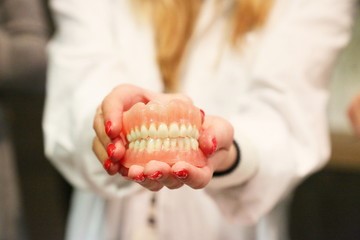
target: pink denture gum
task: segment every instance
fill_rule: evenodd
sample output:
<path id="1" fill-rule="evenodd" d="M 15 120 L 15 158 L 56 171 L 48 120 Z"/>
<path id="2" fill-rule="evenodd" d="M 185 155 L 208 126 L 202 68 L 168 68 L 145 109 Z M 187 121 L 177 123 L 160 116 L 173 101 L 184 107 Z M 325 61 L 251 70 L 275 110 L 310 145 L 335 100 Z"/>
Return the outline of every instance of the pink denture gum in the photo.
<path id="1" fill-rule="evenodd" d="M 200 148 L 198 140 L 202 124 L 203 115 L 200 109 L 189 103 L 177 99 L 164 103 L 152 101 L 146 104 L 139 102 L 123 114 L 123 133 L 127 140 L 125 157 L 121 161 L 122 165 L 129 167 L 134 164 L 143 166 L 148 162 L 152 160 L 156 160 L 165 162 L 171 165 L 179 161 L 185 161 L 202 168 L 206 163 L 206 158 Z"/>

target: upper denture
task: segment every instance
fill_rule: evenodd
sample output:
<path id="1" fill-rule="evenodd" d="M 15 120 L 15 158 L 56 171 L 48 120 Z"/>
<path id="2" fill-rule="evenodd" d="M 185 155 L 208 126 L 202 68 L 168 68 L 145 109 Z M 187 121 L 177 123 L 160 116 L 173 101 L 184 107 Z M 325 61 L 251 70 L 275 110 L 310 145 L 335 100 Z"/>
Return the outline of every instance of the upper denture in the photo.
<path id="1" fill-rule="evenodd" d="M 199 145 L 198 141 L 200 128 L 202 123 L 202 115 L 200 110 L 191 104 L 186 103 L 180 100 L 173 100 L 165 104 L 150 101 L 148 104 L 140 103 L 134 105 L 131 109 L 124 113 L 123 120 L 123 130 L 128 142 L 128 150 L 125 158 L 124 163 L 140 161 L 153 158 L 163 158 L 162 160 L 172 163 L 185 158 L 195 158 L 196 165 L 203 165 L 198 162 L 203 160 L 202 152 L 199 149 Z"/>

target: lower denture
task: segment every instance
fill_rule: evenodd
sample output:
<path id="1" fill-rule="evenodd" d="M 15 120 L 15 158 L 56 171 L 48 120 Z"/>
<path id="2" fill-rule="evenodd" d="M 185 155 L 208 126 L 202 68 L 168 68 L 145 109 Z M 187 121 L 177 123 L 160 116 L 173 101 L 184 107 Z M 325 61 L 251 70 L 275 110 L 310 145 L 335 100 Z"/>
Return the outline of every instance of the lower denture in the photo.
<path id="1" fill-rule="evenodd" d="M 127 141 L 127 148 L 125 156 L 121 162 L 125 167 L 129 167 L 134 164 L 139 165 L 143 165 L 152 160 L 157 160 L 165 162 L 171 165 L 179 161 L 185 161 L 202 168 L 206 163 L 206 159 L 199 147 L 198 139 L 202 121 L 202 114 L 200 110 L 191 104 L 178 100 L 173 100 L 165 104 L 154 102 L 150 102 L 147 104 L 139 103 L 135 105 L 128 111 L 124 113 L 123 121 L 124 131 Z"/>

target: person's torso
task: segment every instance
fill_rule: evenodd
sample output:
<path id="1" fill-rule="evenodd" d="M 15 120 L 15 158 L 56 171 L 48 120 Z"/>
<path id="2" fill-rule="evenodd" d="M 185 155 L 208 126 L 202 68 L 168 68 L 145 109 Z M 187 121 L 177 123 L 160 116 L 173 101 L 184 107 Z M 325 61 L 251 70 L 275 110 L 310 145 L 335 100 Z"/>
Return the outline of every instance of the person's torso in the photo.
<path id="1" fill-rule="evenodd" d="M 233 48 L 227 40 L 227 29 L 226 6 L 224 10 L 219 12 L 214 5 L 214 1 L 206 1 L 199 16 L 198 23 L 188 45 L 187 51 L 182 61 L 179 76 L 181 83 L 180 91 L 192 98 L 195 104 L 205 110 L 206 114 L 214 114 L 227 117 L 236 111 L 237 104 L 245 94 L 251 79 L 251 74 L 259 40 L 259 33 L 252 33 L 245 36 L 243 45 L 237 49 Z M 155 215 L 155 233 L 159 240 L 202 239 L 212 240 L 261 239 L 255 236 L 256 227 L 241 227 L 235 223 L 229 223 L 222 217 L 216 204 L 203 190 L 196 190 L 184 188 L 175 191 L 164 189 L 156 194 Z M 112 26 L 115 45 L 114 51 L 118 52 L 119 60 L 130 83 L 159 92 L 163 90 L 160 72 L 156 62 L 156 54 L 151 27 L 138 19 L 132 11 L 130 1 L 116 0 L 112 9 Z M 130 240 L 152 239 L 149 234 L 146 238 L 142 237 L 149 233 L 149 217 L 152 213 L 148 210 L 154 193 L 144 190 L 120 200 L 107 200 L 105 204 L 101 203 L 97 215 L 104 221 L 102 230 L 97 233 L 106 235 L 105 239 L 124 239 Z M 86 198 L 93 200 L 93 196 L 76 200 L 78 206 Z"/>

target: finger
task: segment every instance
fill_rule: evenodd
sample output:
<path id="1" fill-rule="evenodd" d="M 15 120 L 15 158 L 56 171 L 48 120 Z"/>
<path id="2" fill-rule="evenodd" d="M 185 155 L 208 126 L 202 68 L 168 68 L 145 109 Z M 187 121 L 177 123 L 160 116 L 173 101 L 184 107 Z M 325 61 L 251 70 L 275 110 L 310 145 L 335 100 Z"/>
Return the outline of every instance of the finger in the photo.
<path id="1" fill-rule="evenodd" d="M 122 121 L 121 121 L 123 112 L 128 110 L 135 104 L 139 102 L 147 103 L 151 100 L 158 100 L 167 102 L 175 98 L 192 104 L 192 100 L 187 96 L 183 94 L 156 94 L 153 92 L 131 85 L 127 84 L 123 84 L 113 89 L 113 90 L 104 100 L 101 107 L 104 117 L 105 131 L 108 136 L 112 139 L 118 137 L 120 134 L 122 126 Z"/>
<path id="2" fill-rule="evenodd" d="M 152 191 L 159 191 L 163 186 L 163 185 L 156 181 L 152 180 L 148 178 L 147 177 L 144 172 L 144 167 L 138 165 L 134 165 L 129 168 L 128 175 L 129 178 L 138 183 L 144 187 Z"/>
<path id="3" fill-rule="evenodd" d="M 116 174 L 119 170 L 119 164 L 115 163 L 108 158 L 107 153 L 99 139 L 100 138 L 95 137 L 93 141 L 92 147 L 93 151 L 95 154 L 100 163 L 108 173 L 108 174 L 112 175 Z"/>
<path id="4" fill-rule="evenodd" d="M 102 103 L 101 107 L 104 118 L 105 130 L 106 134 L 111 138 L 115 138 L 119 136 L 121 131 L 122 125 L 122 116 L 123 112 L 131 108 L 135 103 L 140 102 L 147 103 L 152 97 L 153 93 L 144 89 L 132 85 L 124 84 L 113 89 L 113 90 L 110 94 L 106 96 Z"/>
<path id="5" fill-rule="evenodd" d="M 210 181 L 212 177 L 213 172 L 212 168 L 208 165 L 202 168 L 199 168 L 192 165 L 186 162 L 182 161 L 180 161 L 173 165 L 172 168 L 173 175 L 185 184 L 195 189 L 200 189 L 205 187 Z"/>
<path id="6" fill-rule="evenodd" d="M 119 174 L 123 176 L 123 177 L 128 179 L 128 175 L 129 169 L 120 164 L 119 165 L 119 171 L 118 169 Z"/>
<path id="7" fill-rule="evenodd" d="M 105 160 L 108 159 L 107 153 L 103 145 L 97 136 L 93 140 L 92 149 L 100 163 L 103 164 L 104 164 Z"/>
<path id="8" fill-rule="evenodd" d="M 114 162 L 118 162 L 124 157 L 125 153 L 126 150 L 122 140 L 118 138 L 116 140 L 115 138 L 112 142 L 107 145 L 106 150 L 108 157 L 109 158 Z"/>
<path id="9" fill-rule="evenodd" d="M 121 138 L 117 138 L 112 140 L 108 137 L 105 131 L 103 124 L 103 119 L 100 107 L 99 107 L 96 114 L 95 119 L 94 117 L 93 127 L 96 133 L 98 139 L 105 148 L 106 146 L 106 151 L 108 156 L 112 161 L 117 162 L 124 156 L 125 152 L 125 147 Z"/>
<path id="10" fill-rule="evenodd" d="M 174 189 L 179 188 L 183 185 L 183 182 L 176 178 L 172 173 L 170 165 L 164 162 L 152 160 L 147 164 L 146 164 L 144 172 L 147 177 L 148 175 L 148 178 L 158 182 L 170 189 Z"/>
<path id="11" fill-rule="evenodd" d="M 218 117 L 207 116 L 204 121 L 203 128 L 200 134 L 199 139 L 199 146 L 206 156 L 210 156 L 220 149 L 229 149 L 232 144 L 234 131 L 230 123 L 223 119 Z"/>
<path id="12" fill-rule="evenodd" d="M 93 123 L 93 128 L 95 131 L 96 135 L 99 139 L 103 146 L 107 146 L 110 142 L 111 141 L 107 134 L 106 134 L 104 126 L 104 121 L 102 112 L 100 107 L 98 107 L 96 113 Z"/>

